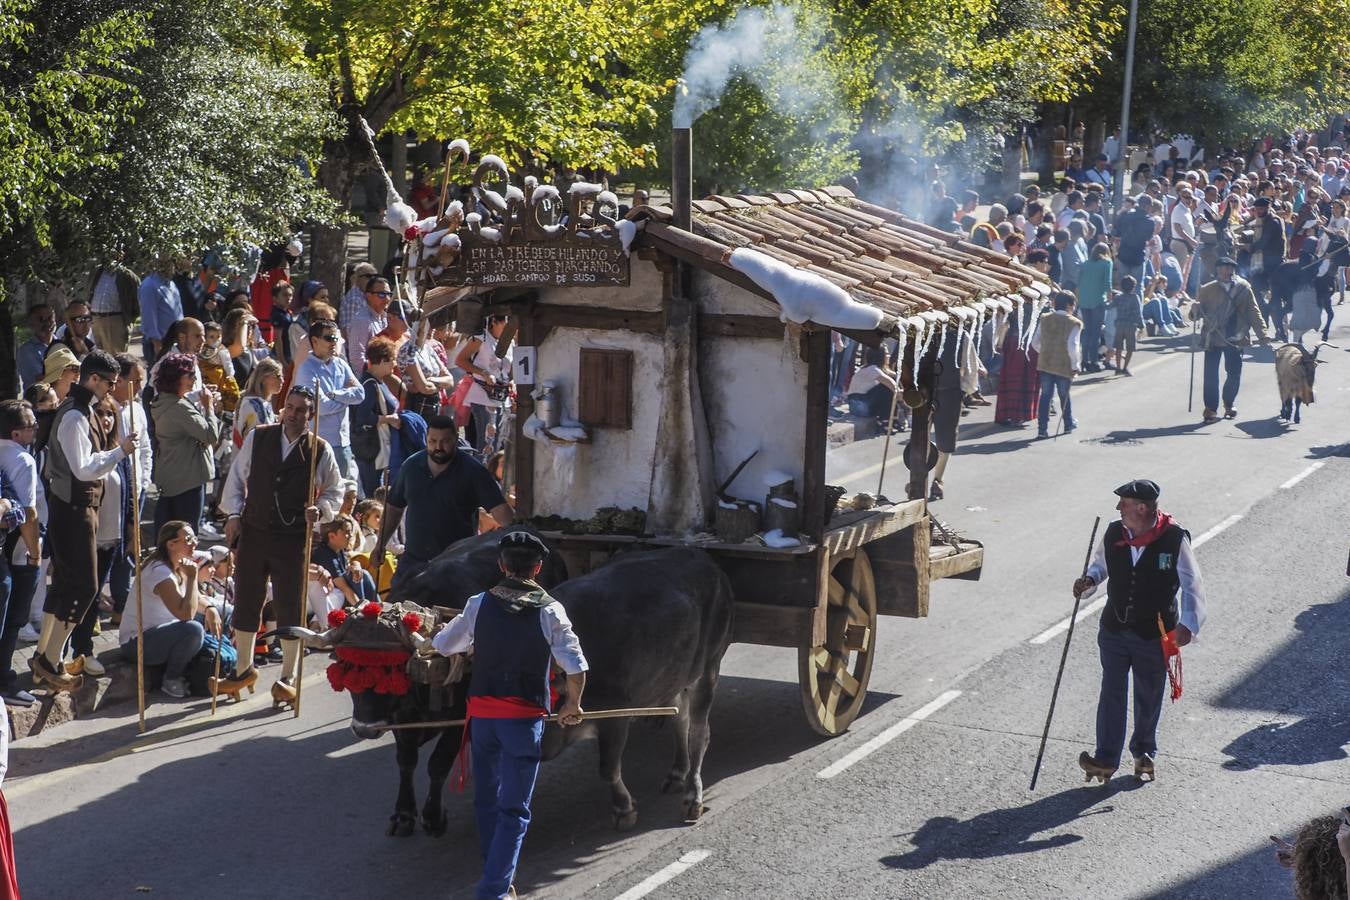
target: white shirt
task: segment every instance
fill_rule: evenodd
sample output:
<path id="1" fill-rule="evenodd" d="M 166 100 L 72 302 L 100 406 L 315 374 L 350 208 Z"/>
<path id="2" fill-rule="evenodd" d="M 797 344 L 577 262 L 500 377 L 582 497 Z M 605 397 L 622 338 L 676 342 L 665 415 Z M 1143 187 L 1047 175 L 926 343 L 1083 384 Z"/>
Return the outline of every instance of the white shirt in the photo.
<path id="1" fill-rule="evenodd" d="M 1074 325 L 1070 330 L 1066 338 L 1067 344 L 1067 350 L 1072 369 L 1076 371 L 1081 371 L 1081 345 L 1080 341 L 1081 325 Z M 1042 332 L 1039 328 L 1032 334 L 1031 346 L 1039 355 L 1041 351 L 1041 340 Z M 1054 310 L 1053 315 L 1067 316 L 1068 312 L 1064 310 Z"/>
<path id="2" fill-rule="evenodd" d="M 96 533 L 96 543 L 101 548 L 113 547 L 121 539 L 125 510 L 121 503 L 121 477 L 119 468 L 115 467 L 102 478 L 104 489 L 104 501 L 99 505 Z"/>
<path id="3" fill-rule="evenodd" d="M 175 575 L 168 565 L 157 560 L 148 564 L 142 571 L 138 580 L 140 587 L 140 604 L 143 606 L 146 630 L 180 621 L 168 608 L 155 590 L 163 582 L 175 579 Z M 126 606 L 119 629 L 119 644 L 126 644 L 137 637 L 137 600 L 133 596 Z"/>
<path id="4" fill-rule="evenodd" d="M 120 446 L 106 451 L 94 452 L 89 433 L 89 422 L 76 408 L 62 415 L 57 431 L 57 439 L 61 445 L 71 472 L 75 479 L 87 482 L 98 481 L 116 466 L 125 455 Z"/>
<path id="5" fill-rule="evenodd" d="M 875 365 L 869 365 L 861 368 L 854 374 L 849 384 L 849 395 L 860 395 L 865 394 L 873 388 L 880 384 L 888 387 L 892 390 L 896 389 L 894 379 Z"/>
<path id="6" fill-rule="evenodd" d="M 248 433 L 233 460 L 219 504 L 221 510 L 230 516 L 241 515 L 245 505 L 247 483 L 250 472 L 255 438 L 258 432 L 256 428 Z M 343 482 L 330 447 L 318 459 L 315 472 L 316 486 L 320 489 L 316 504 L 320 510 L 320 520 L 324 522 L 331 521 L 341 506 L 343 498 Z M 288 457 L 300 439 L 288 440 L 283 427 L 281 438 L 281 456 L 283 460 Z M 306 431 L 300 438 L 308 436 Z"/>
<path id="7" fill-rule="evenodd" d="M 1197 636 L 1206 618 L 1206 609 L 1201 576 L 1194 558 L 1190 540 L 1184 539 L 1177 557 L 1177 571 L 1180 582 L 1180 599 L 1178 622 L 1189 630 L 1193 636 Z M 1107 571 L 1105 557 L 1105 536 L 1097 544 L 1086 575 L 1100 586 L 1107 581 Z M 1137 565 L 1145 547 L 1130 547 L 1133 565 Z M 1134 538 L 1133 533 L 1122 525 L 1125 534 Z"/>
<path id="8" fill-rule="evenodd" d="M 542 633 L 549 645 L 553 658 L 566 674 L 575 675 L 587 671 L 588 667 L 579 640 L 572 629 L 570 620 L 561 604 L 555 601 L 539 609 L 539 622 Z M 485 597 L 485 593 L 470 598 L 462 612 L 432 638 L 432 646 L 439 653 L 446 656 L 467 652 L 472 648 L 474 629 L 479 608 Z"/>
<path id="9" fill-rule="evenodd" d="M 145 410 L 138 398 L 134 398 L 119 409 L 121 420 L 120 426 L 122 435 L 137 433 L 140 437 L 136 452 L 137 457 L 135 467 L 139 473 L 139 491 L 142 497 L 150 485 L 153 465 L 153 450 L 149 436 Z"/>
<path id="10" fill-rule="evenodd" d="M 1195 223 L 1191 210 L 1179 202 L 1174 208 L 1171 214 L 1171 238 L 1186 242 L 1189 238 L 1189 243 L 1193 244 L 1195 240 Z"/>
<path id="11" fill-rule="evenodd" d="M 489 334 L 476 336 L 480 343 L 479 348 L 472 358 L 472 364 L 477 369 L 491 373 L 497 383 L 502 384 L 511 380 L 513 353 L 509 347 L 505 357 L 499 359 L 496 354 L 496 339 Z M 478 405 L 494 409 L 501 406 L 501 402 L 491 399 L 484 388 L 478 381 L 476 376 L 469 376 L 474 378 L 474 382 L 467 392 L 467 402 L 472 405 Z"/>
<path id="12" fill-rule="evenodd" d="M 13 487 L 20 506 L 36 511 L 38 499 L 38 481 L 35 457 L 21 445 L 11 439 L 0 439 L 0 469 Z"/>

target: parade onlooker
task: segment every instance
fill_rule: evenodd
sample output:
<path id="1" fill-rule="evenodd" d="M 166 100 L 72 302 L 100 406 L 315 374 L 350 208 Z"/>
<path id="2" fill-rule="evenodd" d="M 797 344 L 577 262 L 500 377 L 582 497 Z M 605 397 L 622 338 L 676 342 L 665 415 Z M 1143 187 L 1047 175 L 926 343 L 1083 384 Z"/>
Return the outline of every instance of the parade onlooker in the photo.
<path id="1" fill-rule="evenodd" d="M 1095 372 L 1100 370 L 1098 355 L 1103 336 L 1107 300 L 1111 289 L 1113 267 L 1109 246 L 1099 242 L 1092 250 L 1091 258 L 1081 268 L 1078 285 L 1078 313 L 1083 323 L 1082 332 L 1082 351 L 1083 371 Z"/>
<path id="2" fill-rule="evenodd" d="M 215 476 L 214 449 L 220 437 L 221 424 L 216 412 L 217 398 L 211 390 L 198 388 L 194 396 L 194 380 L 198 377 L 194 359 L 186 354 L 176 353 L 165 357 L 156 367 L 155 382 L 156 396 L 151 406 L 156 438 L 156 458 L 154 481 L 160 492 L 155 513 L 156 532 L 171 520 L 181 520 L 190 524 L 194 533 L 199 528 L 205 501 L 205 486 Z"/>
<path id="3" fill-rule="evenodd" d="M 1072 380 L 1081 369 L 1081 336 L 1082 322 L 1072 315 L 1075 303 L 1073 294 L 1062 290 L 1052 296 L 1053 309 L 1042 314 L 1037 328 L 1031 339 L 1031 346 L 1038 353 L 1037 366 L 1040 385 L 1040 395 L 1038 403 L 1038 437 L 1049 437 L 1048 420 L 1054 396 L 1058 394 L 1063 427 L 1068 434 L 1078 426 L 1072 413 L 1070 391 Z"/>
<path id="4" fill-rule="evenodd" d="M 58 345 L 49 353 L 44 361 L 44 368 L 43 382 L 50 385 L 55 394 L 58 403 L 63 402 L 71 389 L 80 379 L 80 362 L 71 350 L 63 345 Z"/>
<path id="5" fill-rule="evenodd" d="M 398 364 L 401 370 L 405 388 L 404 407 L 426 418 L 438 414 L 445 398 L 454 390 L 455 379 L 448 367 L 444 347 L 421 319 L 421 310 L 413 310 L 411 318 L 416 320 L 416 336 L 407 341 L 398 350 Z"/>
<path id="6" fill-rule="evenodd" d="M 386 311 L 393 296 L 389 281 L 385 277 L 377 276 L 369 279 L 365 291 L 366 305 L 358 310 L 347 325 L 347 358 L 351 368 L 357 371 L 364 370 L 366 349 L 371 339 L 388 328 L 388 317 Z"/>
<path id="7" fill-rule="evenodd" d="M 204 386 L 214 389 L 220 395 L 221 409 L 226 413 L 232 413 L 236 410 L 240 396 L 240 388 L 233 375 L 234 367 L 227 350 L 221 344 L 222 333 L 220 323 L 208 322 L 203 323 L 204 333 L 204 343 L 197 355 L 197 362 Z"/>
<path id="8" fill-rule="evenodd" d="M 1184 322 L 1178 310 L 1170 303 L 1167 288 L 1167 280 L 1164 275 L 1154 277 L 1147 301 L 1143 306 L 1143 315 L 1146 327 L 1150 336 L 1156 333 L 1166 336 L 1175 336 Z"/>
<path id="9" fill-rule="evenodd" d="M 121 353 L 116 357 L 121 373 L 119 380 L 111 393 L 119 407 L 121 434 L 148 434 L 148 421 L 144 404 L 138 401 L 138 395 L 146 377 L 142 362 L 128 353 Z M 124 532 L 124 545 L 120 548 L 115 548 L 108 561 L 99 555 L 100 577 L 108 583 L 112 604 L 112 625 L 119 625 L 130 590 L 135 563 L 131 558 L 130 532 Z M 138 506 L 133 510 L 129 525 L 140 523 L 153 473 L 153 450 L 151 440 L 141 440 L 136 450 L 137 495 Z"/>
<path id="10" fill-rule="evenodd" d="M 189 695 L 188 668 L 202 647 L 208 632 L 219 639 L 222 633 L 222 621 L 216 608 L 202 602 L 198 588 L 202 567 L 211 564 L 211 556 L 196 556 L 197 538 L 189 522 L 175 520 L 164 523 L 158 530 L 155 550 L 141 568 L 139 602 L 129 604 L 121 624 L 119 638 L 123 657 L 129 661 L 137 658 L 138 629 L 137 608 L 143 609 L 144 662 L 146 666 L 166 666 L 161 689 L 168 696 L 181 699 Z"/>
<path id="11" fill-rule="evenodd" d="M 36 586 L 40 555 L 40 532 L 45 506 L 36 461 L 30 451 L 37 430 L 37 420 L 31 407 L 25 400 L 0 400 L 0 476 L 14 493 L 14 503 L 24 511 L 24 522 L 5 536 L 3 560 L 0 564 L 9 573 L 10 589 L 4 603 L 0 631 L 0 695 L 7 706 L 28 707 L 36 702 L 32 694 L 19 688 L 12 662 L 20 631 L 28 623 Z"/>
<path id="12" fill-rule="evenodd" d="M 282 366 L 275 359 L 267 358 L 257 364 L 244 387 L 238 408 L 232 424 L 232 442 L 236 448 L 241 447 L 246 436 L 255 426 L 273 424 L 277 420 L 273 400 L 280 391 L 283 383 Z"/>
<path id="13" fill-rule="evenodd" d="M 144 278 L 138 290 L 138 303 L 141 319 L 143 357 L 148 361 L 156 360 L 162 354 L 165 338 L 172 326 L 184 316 L 182 300 L 178 288 L 168 276 L 167 265 L 161 261 L 154 270 Z"/>
<path id="14" fill-rule="evenodd" d="M 852 377 L 847 398 L 850 414 L 862 418 L 872 419 L 884 430 L 888 425 L 893 406 L 902 416 L 909 409 L 906 405 L 893 403 L 898 386 L 895 373 L 889 369 L 889 354 L 884 346 L 869 347 L 864 351 L 863 364 Z M 897 427 L 903 427 L 902 423 L 897 423 Z"/>
<path id="15" fill-rule="evenodd" d="M 336 351 L 340 335 L 336 322 L 329 320 L 311 322 L 308 341 L 311 353 L 296 371 L 293 384 L 319 393 L 319 434 L 331 445 L 339 471 L 344 479 L 354 479 L 357 475 L 350 443 L 350 428 L 348 408 L 360 404 L 364 397 L 364 389 L 348 364 Z M 363 346 L 361 356 L 364 361 L 365 350 Z"/>
<path id="16" fill-rule="evenodd" d="M 395 344 L 387 338 L 377 336 L 367 347 L 367 366 L 361 378 L 363 400 L 351 409 L 351 445 L 358 469 L 363 494 L 368 497 L 373 496 L 389 466 L 391 443 L 390 429 L 398 429 L 401 425 L 397 401 L 384 382 L 395 370 Z"/>
<path id="17" fill-rule="evenodd" d="M 370 279 L 377 274 L 377 269 L 368 262 L 362 262 L 355 265 L 352 269 L 349 281 L 349 288 L 342 298 L 339 308 L 339 324 L 342 331 L 347 333 L 353 320 L 367 303 L 366 290 Z"/>
<path id="18" fill-rule="evenodd" d="M 274 288 L 282 282 L 289 284 L 291 268 L 300 258 L 303 252 L 303 245 L 299 240 L 293 239 L 286 243 L 274 246 L 265 251 L 260 260 L 258 273 L 250 287 L 252 309 L 264 341 L 270 343 L 273 339 L 273 311 L 279 300 Z"/>
<path id="19" fill-rule="evenodd" d="M 111 353 L 121 353 L 127 349 L 129 338 L 129 329 L 138 312 L 137 300 L 141 279 L 127 268 L 117 264 L 98 267 L 93 273 L 90 285 L 90 308 L 93 318 L 93 333 L 96 344 Z"/>
<path id="20" fill-rule="evenodd" d="M 1130 377 L 1129 365 L 1136 348 L 1137 334 L 1138 330 L 1143 327 L 1143 315 L 1142 304 L 1134 277 L 1126 275 L 1122 278 L 1120 291 L 1113 300 L 1112 307 L 1115 313 L 1115 324 L 1113 348 L 1117 355 L 1119 374 Z"/>
<path id="21" fill-rule="evenodd" d="M 249 381 L 251 373 L 259 358 L 253 340 L 253 334 L 256 330 L 257 320 L 249 308 L 234 308 L 227 312 L 222 325 L 222 345 L 230 358 L 236 383 L 242 386 Z"/>
<path id="22" fill-rule="evenodd" d="M 1299 829 L 1293 844 L 1279 840 L 1276 855 L 1280 865 L 1292 869 L 1296 900 L 1340 900 L 1347 896 L 1347 886 L 1350 882 L 1350 814 L 1343 809 L 1336 814 L 1314 818 Z"/>
<path id="23" fill-rule="evenodd" d="M 1254 331 L 1262 345 L 1269 344 L 1262 315 L 1250 285 L 1236 274 L 1237 263 L 1228 256 L 1217 260 L 1215 280 L 1201 287 L 1196 301 L 1189 309 L 1188 316 L 1193 321 L 1202 321 L 1200 346 L 1204 349 L 1203 395 L 1205 407 L 1202 420 L 1210 423 L 1219 419 L 1217 411 L 1220 398 L 1219 365 L 1223 361 L 1226 375 L 1222 391 L 1224 418 L 1236 417 L 1235 400 L 1240 388 L 1244 348 L 1250 345 L 1249 333 Z"/>
<path id="24" fill-rule="evenodd" d="M 472 423 L 471 446 L 481 453 L 490 448 L 495 448 L 495 438 L 503 407 L 510 395 L 512 371 L 512 354 L 510 348 L 500 357 L 497 352 L 497 345 L 506 328 L 507 319 L 506 315 L 491 315 L 487 320 L 484 332 L 469 339 L 459 352 L 454 364 L 474 380 L 467 394 L 467 401 L 470 406 Z"/>
<path id="25" fill-rule="evenodd" d="M 64 324 L 58 328 L 53 337 L 53 346 L 58 345 L 67 346 L 80 360 L 97 346 L 93 334 L 93 318 L 88 304 L 81 300 L 76 300 L 67 305 Z"/>
<path id="26" fill-rule="evenodd" d="M 311 323 L 322 320 L 336 321 L 337 313 L 326 300 L 328 290 L 323 287 L 319 293 L 324 299 L 315 298 L 307 302 L 294 317 L 289 327 L 288 339 L 292 357 L 292 373 L 308 358 L 310 352 L 310 343 L 308 339 L 308 331 Z M 345 346 L 339 329 L 339 339 L 335 352 L 340 357 L 345 357 Z M 317 282 L 306 282 L 306 288 L 313 284 L 320 284 Z"/>
<path id="27" fill-rule="evenodd" d="M 24 388 L 43 380 L 45 369 L 45 358 L 53 339 L 56 326 L 56 317 L 51 307 L 45 304 L 36 304 L 28 311 L 27 322 L 30 333 L 30 338 L 16 349 L 18 371 L 21 383 Z"/>

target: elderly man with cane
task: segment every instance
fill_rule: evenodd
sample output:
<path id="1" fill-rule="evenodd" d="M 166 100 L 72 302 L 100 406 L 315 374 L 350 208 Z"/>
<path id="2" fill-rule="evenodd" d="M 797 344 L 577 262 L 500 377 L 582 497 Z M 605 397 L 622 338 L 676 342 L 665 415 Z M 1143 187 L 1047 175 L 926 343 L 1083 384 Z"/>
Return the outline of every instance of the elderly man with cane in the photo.
<path id="1" fill-rule="evenodd" d="M 1220 399 L 1219 364 L 1223 362 L 1226 374 L 1222 392 L 1225 419 L 1236 417 L 1235 401 L 1240 387 L 1243 361 L 1242 352 L 1250 344 L 1249 332 L 1254 330 L 1262 346 L 1270 344 L 1259 305 L 1250 284 L 1236 275 L 1237 262 L 1226 256 L 1216 262 L 1216 279 L 1201 287 L 1196 301 L 1187 314 L 1192 321 L 1204 320 L 1200 332 L 1200 343 L 1204 353 L 1203 386 L 1204 409 L 1203 421 L 1207 423 L 1219 421 L 1218 407 Z"/>
<path id="2" fill-rule="evenodd" d="M 1086 574 L 1072 584 L 1076 600 L 1091 595 L 1100 584 L 1106 583 L 1107 599 L 1097 638 L 1103 672 L 1096 724 L 1096 746 L 1093 753 L 1082 752 L 1078 761 L 1089 782 L 1095 777 L 1104 784 L 1118 769 L 1125 736 L 1129 682 L 1134 679 L 1134 728 L 1129 747 L 1134 760 L 1134 774 L 1142 780 L 1153 780 L 1157 750 L 1156 732 L 1169 679 L 1173 678 L 1173 700 L 1180 696 L 1180 667 L 1173 673 L 1167 660 L 1193 639 L 1205 621 L 1205 603 L 1199 569 L 1191 549 L 1190 533 L 1158 508 L 1159 486 L 1151 480 L 1134 480 L 1115 489 L 1121 519 L 1108 525 L 1102 541 L 1096 545 Z"/>

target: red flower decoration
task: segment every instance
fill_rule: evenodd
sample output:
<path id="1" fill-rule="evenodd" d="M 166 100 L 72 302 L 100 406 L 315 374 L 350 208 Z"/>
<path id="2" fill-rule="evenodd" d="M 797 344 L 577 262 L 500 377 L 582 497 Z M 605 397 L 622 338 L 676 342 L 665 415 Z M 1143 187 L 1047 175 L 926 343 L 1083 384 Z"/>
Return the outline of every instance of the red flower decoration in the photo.
<path id="1" fill-rule="evenodd" d="M 346 667 L 341 663 L 335 662 L 328 666 L 326 672 L 327 678 L 333 691 L 338 692 L 342 692 L 344 688 L 345 672 Z"/>
<path id="2" fill-rule="evenodd" d="M 330 628 L 335 628 L 340 626 L 348 619 L 348 613 L 343 609 L 336 609 L 330 611 L 327 616 L 327 623 Z"/>
<path id="3" fill-rule="evenodd" d="M 360 612 L 364 617 L 372 619 L 379 617 L 382 611 L 382 605 L 377 602 L 371 601 L 361 607 Z"/>
<path id="4" fill-rule="evenodd" d="M 410 226 L 405 230 L 403 235 L 406 241 L 415 241 L 422 235 L 419 229 L 415 224 Z"/>
<path id="5" fill-rule="evenodd" d="M 409 612 L 404 614 L 401 620 L 402 624 L 407 628 L 409 632 L 415 633 L 421 630 L 422 621 L 421 616 L 414 612 Z"/>

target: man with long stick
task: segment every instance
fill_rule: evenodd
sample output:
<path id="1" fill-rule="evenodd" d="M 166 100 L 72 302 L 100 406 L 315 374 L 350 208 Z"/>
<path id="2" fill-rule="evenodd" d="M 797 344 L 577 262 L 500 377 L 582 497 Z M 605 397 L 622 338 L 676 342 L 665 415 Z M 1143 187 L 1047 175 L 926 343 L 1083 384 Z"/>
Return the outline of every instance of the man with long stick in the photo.
<path id="1" fill-rule="evenodd" d="M 1153 780 L 1157 750 L 1156 733 L 1169 676 L 1165 645 L 1186 646 L 1198 633 L 1205 619 L 1205 602 L 1199 569 L 1192 551 L 1189 532 L 1158 508 L 1159 485 L 1141 478 L 1115 489 L 1121 519 L 1110 524 L 1095 550 L 1086 574 L 1073 583 L 1074 598 L 1088 597 L 1105 580 L 1108 600 L 1101 618 L 1098 640 L 1103 671 L 1096 723 L 1096 747 L 1092 754 L 1083 751 L 1078 761 L 1088 781 L 1097 778 L 1104 784 L 1118 768 L 1124 743 L 1129 681 L 1134 678 L 1134 730 L 1129 745 L 1137 778 Z M 1180 694 L 1180 680 L 1173 687 L 1174 698 Z"/>
<path id="2" fill-rule="evenodd" d="M 232 464 L 220 505 L 229 517 L 226 527 L 226 541 L 239 550 L 236 569 L 235 646 L 241 648 L 234 673 L 212 684 L 212 692 L 237 695 L 244 687 L 251 690 L 258 677 L 248 653 L 259 629 L 269 578 L 277 622 L 281 627 L 304 625 L 307 535 L 318 521 L 330 521 L 342 505 L 342 481 L 329 443 L 306 432 L 318 405 L 313 389 L 305 385 L 295 385 L 288 393 L 279 424 L 257 427 L 247 435 Z M 284 639 L 281 676 L 271 689 L 274 705 L 295 705 L 295 684 L 301 649 L 299 640 Z"/>

